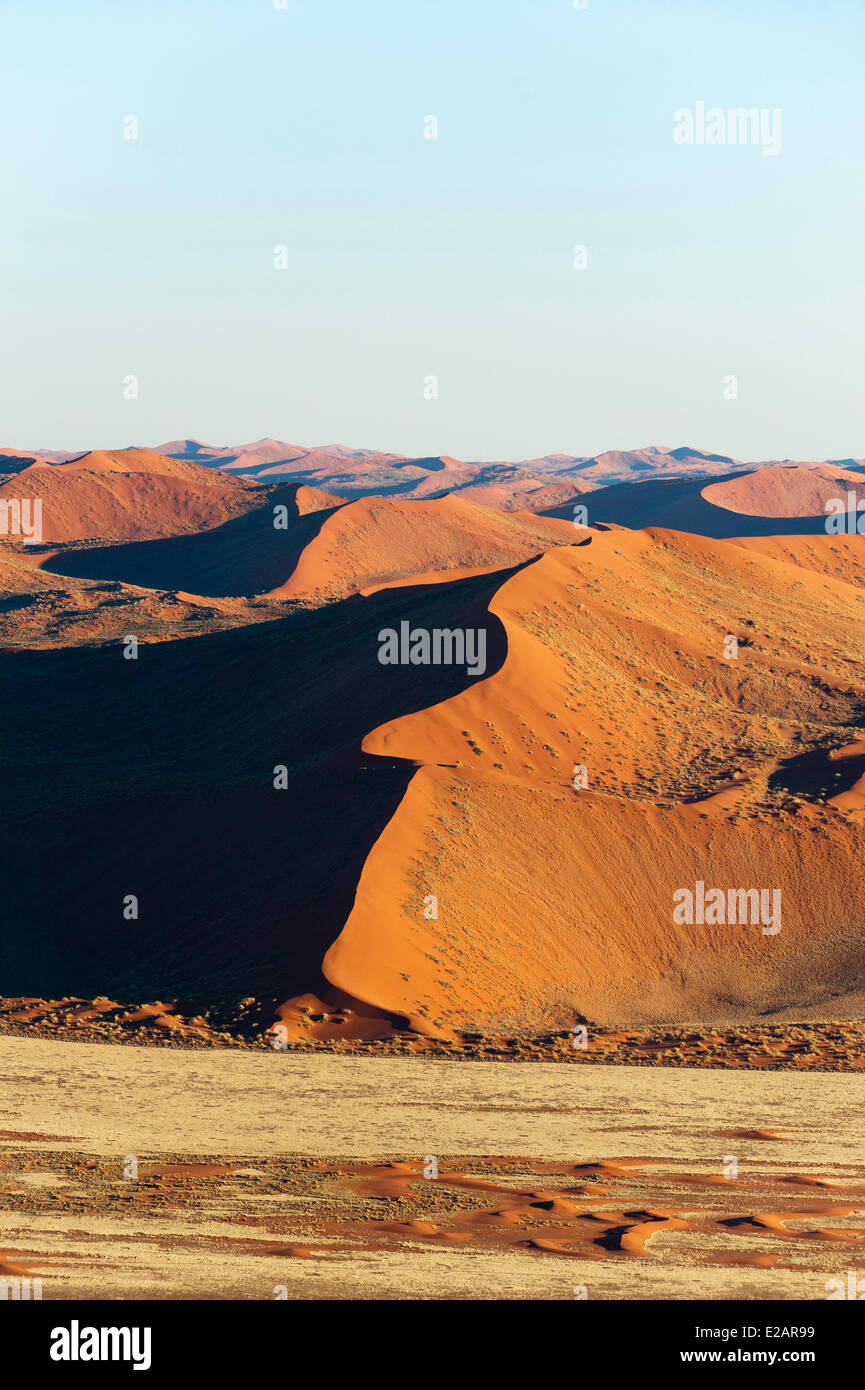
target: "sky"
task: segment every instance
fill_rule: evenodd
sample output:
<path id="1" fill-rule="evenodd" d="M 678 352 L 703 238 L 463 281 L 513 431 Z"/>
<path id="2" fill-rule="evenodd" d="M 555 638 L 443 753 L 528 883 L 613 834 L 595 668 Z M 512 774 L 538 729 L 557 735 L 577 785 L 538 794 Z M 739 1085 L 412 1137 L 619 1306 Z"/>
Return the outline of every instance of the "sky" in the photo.
<path id="1" fill-rule="evenodd" d="M 0 93 L 0 445 L 78 450 L 156 444 L 184 436 L 227 445 L 272 436 L 301 445 L 335 444 L 483 460 L 687 444 L 747 459 L 865 456 L 862 224 L 865 8 L 858 0 L 589 0 L 585 9 L 560 0 L 149 0 L 145 5 L 103 0 L 0 0 L 0 45 L 7 61 Z M 698 105 L 780 112 L 780 149 L 764 154 L 767 143 L 723 143 L 676 143 L 674 131 Z"/>

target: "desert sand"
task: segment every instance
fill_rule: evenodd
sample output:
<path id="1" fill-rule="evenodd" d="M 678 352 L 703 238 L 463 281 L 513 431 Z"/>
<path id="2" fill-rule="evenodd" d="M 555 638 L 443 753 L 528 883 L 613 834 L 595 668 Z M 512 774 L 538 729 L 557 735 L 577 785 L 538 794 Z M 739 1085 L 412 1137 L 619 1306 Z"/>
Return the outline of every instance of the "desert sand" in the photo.
<path id="1" fill-rule="evenodd" d="M 827 501 L 841 498 L 846 510 L 848 492 L 862 497 L 865 480 L 861 465 L 850 459 L 843 464 L 788 464 L 737 470 L 708 482 L 705 476 L 653 474 L 644 481 L 617 482 L 598 489 L 585 499 L 592 524 L 612 524 L 631 528 L 662 527 L 718 539 L 748 537 L 826 535 Z M 553 507 L 550 515 L 562 515 L 562 509 Z"/>
<path id="2" fill-rule="evenodd" d="M 380 465 L 384 455 L 329 446 L 315 456 L 266 440 L 232 451 L 175 440 L 172 454 L 135 449 L 36 462 L 6 480 L 20 491 L 35 471 L 61 538 L 32 549 L 10 540 L 0 547 L 7 656 L 0 679 L 13 714 L 2 732 L 5 842 L 16 865 L 7 908 L 17 924 L 3 989 L 9 999 L 110 1001 L 118 1018 L 160 1017 L 162 1030 L 251 1037 L 281 1018 L 294 1040 L 466 1036 L 536 1039 L 583 1021 L 596 1028 L 723 1027 L 856 1021 L 863 1009 L 861 831 L 865 804 L 861 600 L 863 537 L 746 535 L 749 520 L 779 529 L 794 501 L 804 521 L 825 490 L 862 477 L 857 461 L 730 470 L 733 460 L 680 449 L 606 458 L 603 467 L 653 479 L 619 485 L 631 523 L 575 529 L 567 519 L 479 505 L 459 495 L 349 499 L 317 484 Z M 488 649 L 482 680 L 457 667 L 381 666 L 377 634 L 408 619 L 422 628 L 482 628 Z M 783 929 L 674 921 L 674 894 L 702 881 L 777 891 L 783 903 Z M 695 500 L 743 532 L 726 540 L 648 525 L 639 500 L 652 492 L 662 510 Z M 385 456 L 416 493 L 425 479 L 469 490 L 480 476 L 447 456 L 414 461 Z M 823 1067 L 834 1048 L 785 1041 L 774 1054 Z M 46 913 L 38 872 L 45 859 L 63 864 L 62 888 Z M 263 470 L 300 459 L 313 482 L 262 482 Z M 586 486 L 572 458 L 545 461 L 546 477 Z M 125 662 L 118 653 L 130 630 L 140 638 L 140 660 Z M 134 928 L 118 917 L 130 891 L 142 906 Z M 591 509 L 616 487 L 586 493 Z"/>
<path id="3" fill-rule="evenodd" d="M 3 1038 L 0 1043 L 3 1102 L 0 1135 L 0 1257 L 6 1269 L 43 1279 L 43 1298 L 572 1298 L 582 1285 L 590 1298 L 824 1299 L 826 1281 L 855 1266 L 865 1235 L 865 1172 L 856 1130 L 865 1092 L 864 1078 L 630 1069 L 604 1066 L 579 1070 L 539 1064 L 441 1063 L 419 1060 L 196 1053 Z"/>
<path id="4" fill-rule="evenodd" d="M 62 542 L 106 538 L 125 540 L 192 532 L 215 526 L 248 510 L 256 489 L 245 480 L 166 457 L 146 448 L 117 451 L 94 451 L 53 466 L 40 460 L 0 482 L 0 498 L 42 498 L 43 513 L 42 537 L 46 541 Z"/>
<path id="5" fill-rule="evenodd" d="M 378 588 L 392 580 L 422 579 L 430 571 L 447 572 L 453 578 L 470 573 L 499 570 L 533 559 L 550 547 L 572 543 L 575 530 L 565 521 L 526 514 L 497 512 L 451 495 L 429 501 L 403 501 L 399 499 L 364 499 L 353 502 L 327 518 L 317 536 L 307 545 L 289 581 L 270 592 L 269 597 L 323 596 L 332 599 Z"/>
<path id="6" fill-rule="evenodd" d="M 45 1298 L 571 1298 L 817 1299 L 855 1263 L 865 1237 L 865 1175 L 856 1135 L 865 1079 L 862 835 L 865 787 L 861 537 L 817 534 L 830 491 L 862 489 L 860 462 L 743 467 L 727 458 L 683 449 L 483 465 L 330 447 L 304 451 L 271 439 L 230 450 L 182 440 L 162 449 L 7 455 L 6 496 L 44 495 L 44 543 L 0 542 L 2 689 L 10 714 L 0 735 L 9 921 L 0 1016 L 0 1275 L 42 1279 Z M 381 665 L 378 634 L 403 623 L 483 631 L 487 663 L 479 680 L 458 666 Z M 778 926 L 675 917 L 676 895 L 702 882 L 778 893 Z M 586 498 L 590 526 L 571 525 L 573 498 Z M 45 897 L 44 864 L 55 865 L 57 891 Z M 120 653 L 130 631 L 140 640 L 135 662 Z"/>
<path id="7" fill-rule="evenodd" d="M 607 1024 L 682 1020 L 707 1023 L 769 1014 L 786 1019 L 861 1016 L 863 887 L 858 864 L 862 827 L 857 795 L 865 763 L 856 741 L 863 702 L 860 595 L 849 583 L 743 546 L 651 530 L 593 534 L 590 545 L 557 548 L 502 583 L 489 607 L 506 629 L 507 657 L 499 670 L 455 697 L 381 726 L 363 739 L 364 750 L 417 765 L 401 804 L 366 859 L 350 917 L 324 961 L 324 974 L 337 988 L 424 1026 L 541 1028 L 582 1018 Z M 709 875 L 712 883 L 776 885 L 784 903 L 783 928 L 776 937 L 749 926 L 674 924 L 671 906 L 676 889 Z M 741 644 L 735 661 L 723 656 L 727 631 Z M 588 786 L 574 790 L 574 767 L 585 768 Z M 435 920 L 423 911 L 430 894 L 438 900 Z M 829 745 L 851 750 L 843 762 Z"/>

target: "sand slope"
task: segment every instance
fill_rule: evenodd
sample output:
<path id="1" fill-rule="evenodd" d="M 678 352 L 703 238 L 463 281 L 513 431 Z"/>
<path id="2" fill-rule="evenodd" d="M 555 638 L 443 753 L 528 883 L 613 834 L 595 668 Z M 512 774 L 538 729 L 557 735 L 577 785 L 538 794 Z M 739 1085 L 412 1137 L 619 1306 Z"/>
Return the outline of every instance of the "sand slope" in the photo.
<path id="1" fill-rule="evenodd" d="M 314 540 L 305 549 L 290 580 L 270 592 L 272 597 L 322 596 L 333 599 L 410 576 L 436 572 L 503 568 L 533 558 L 549 547 L 574 542 L 575 530 L 566 522 L 517 513 L 502 515 L 450 495 L 428 501 L 406 501 L 397 498 L 357 500 L 329 517 Z"/>
<path id="2" fill-rule="evenodd" d="M 833 763 L 827 752 L 854 739 L 865 708 L 859 595 L 852 586 L 734 546 L 663 532 L 595 534 L 591 546 L 554 550 L 504 584 L 490 605 L 507 632 L 508 656 L 497 674 L 443 703 L 381 727 L 364 740 L 366 750 L 423 764 L 364 866 L 353 911 L 323 965 L 328 979 L 341 989 L 432 1028 L 495 1023 L 533 1027 L 586 1017 L 606 1022 L 728 1018 L 861 1009 L 865 962 L 860 930 L 865 890 L 856 869 L 862 826 L 841 797 L 862 773 L 862 757 Z M 672 892 L 697 880 L 724 887 L 768 886 L 782 890 L 783 930 L 773 937 L 752 926 L 676 926 Z M 727 632 L 741 641 L 736 662 L 722 656 Z M 588 791 L 571 786 L 574 765 L 587 767 Z M 426 920 L 423 903 L 429 893 L 438 896 L 438 920 Z"/>
<path id="3" fill-rule="evenodd" d="M 848 491 L 865 496 L 864 475 L 836 465 L 792 464 L 732 473 L 707 484 L 705 478 L 661 477 L 638 483 L 620 483 L 596 490 L 587 501 L 590 523 L 607 523 L 636 528 L 659 526 L 721 539 L 782 534 L 826 534 L 826 502 L 839 497 L 846 503 Z"/>
<path id="4" fill-rule="evenodd" d="M 865 535 L 815 535 L 807 536 L 738 537 L 734 542 L 749 551 L 781 560 L 786 563 L 808 569 L 858 588 L 865 586 Z"/>
<path id="5" fill-rule="evenodd" d="M 111 579 L 150 588 L 169 588 L 207 596 L 253 595 L 279 587 L 292 573 L 301 555 L 330 513 L 343 504 L 342 500 L 301 484 L 242 485 L 242 512 L 217 525 L 184 534 L 103 547 L 62 551 L 46 557 L 42 566 L 52 573 L 96 579 Z"/>
<path id="6" fill-rule="evenodd" d="M 851 491 L 857 498 L 865 496 L 865 476 L 848 470 L 823 466 L 808 468 L 793 465 L 779 468 L 764 468 L 711 484 L 702 489 L 702 498 L 714 505 L 749 517 L 796 518 L 815 516 L 826 518 L 826 502 L 840 497 L 846 502 L 846 494 Z"/>
<path id="7" fill-rule="evenodd" d="M 515 512 L 506 515 L 451 495 L 426 501 L 407 501 L 400 498 L 364 498 L 351 502 L 302 484 L 244 484 L 231 480 L 241 491 L 243 514 L 190 534 L 84 550 L 67 550 L 45 557 L 43 567 L 53 573 L 96 579 L 112 579 L 151 588 L 169 588 L 209 596 L 262 594 L 272 599 L 330 601 L 396 583 L 487 572 L 531 559 L 552 546 L 574 543 L 576 532 L 568 521 Z M 273 523 L 277 507 L 286 509 L 278 529 Z"/>
<path id="8" fill-rule="evenodd" d="M 250 509 L 250 487 L 245 481 L 185 462 L 169 459 L 150 450 L 131 449 L 113 452 L 95 451 L 61 464 L 34 463 L 0 484 L 0 498 L 42 498 L 42 534 L 46 543 L 95 538 L 126 540 L 193 532 L 215 526 Z"/>
<path id="9" fill-rule="evenodd" d="M 302 484 L 254 484 L 190 462 L 130 450 L 24 469 L 42 484 L 60 530 L 155 528 L 151 538 L 37 555 L 6 551 L 9 594 L 0 627 L 21 650 L 3 672 L 11 715 L 2 733 L 3 838 L 18 868 L 7 905 L 18 926 L 8 963 L 8 994 L 160 999 L 229 1008 L 248 995 L 291 1016 L 296 996 L 358 1003 L 361 1017 L 409 1019 L 418 1030 L 569 1027 L 580 1016 L 607 1022 L 850 1016 L 863 1006 L 862 883 L 856 860 L 865 805 L 862 537 L 711 538 L 660 528 L 576 531 L 567 519 L 491 510 L 460 497 L 342 499 Z M 778 526 L 771 498 L 805 509 L 844 476 L 806 468 L 642 484 L 589 494 L 631 496 L 620 526 L 635 526 L 650 496 L 664 515 L 698 505 L 730 526 Z M 487 675 L 474 681 L 461 668 L 381 667 L 377 633 L 405 619 L 427 627 L 483 626 L 489 640 Z M 675 924 L 672 893 L 700 879 L 712 886 L 781 890 L 784 929 L 768 938 L 758 928 Z M 63 889 L 46 915 L 37 869 L 46 859 L 63 865 Z M 116 930 L 126 892 L 146 902 L 147 930 Z M 143 661 L 126 664 L 116 651 L 123 628 L 143 635 Z M 427 478 L 448 474 L 457 461 L 425 459 Z M 274 505 L 286 505 L 290 525 L 273 528 Z M 287 767 L 286 789 L 273 789 L 275 766 Z M 75 633 L 105 649 L 74 651 Z M 574 789 L 574 766 L 586 769 L 587 786 Z M 196 642 L 155 641 L 189 632 Z"/>

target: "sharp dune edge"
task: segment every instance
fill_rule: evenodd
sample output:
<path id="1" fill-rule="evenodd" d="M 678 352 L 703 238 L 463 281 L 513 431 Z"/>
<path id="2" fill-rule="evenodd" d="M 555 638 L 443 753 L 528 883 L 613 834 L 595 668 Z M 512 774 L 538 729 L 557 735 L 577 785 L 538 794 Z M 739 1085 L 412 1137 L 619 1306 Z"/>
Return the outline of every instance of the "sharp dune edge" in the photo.
<path id="1" fill-rule="evenodd" d="M 317 533 L 330 512 L 346 504 L 343 500 L 302 484 L 244 485 L 237 505 L 227 519 L 190 532 L 179 531 L 163 518 L 158 533 L 151 538 L 126 537 L 115 527 L 117 543 L 51 551 L 38 559 L 42 569 L 65 576 L 112 581 L 152 588 L 168 587 L 209 597 L 257 597 L 282 586 L 291 575 L 307 544 Z"/>
<path id="2" fill-rule="evenodd" d="M 739 475 L 726 481 L 707 485 L 702 490 L 703 498 L 713 504 L 742 515 L 778 518 L 817 516 L 825 523 L 827 502 L 852 492 L 857 499 L 865 496 L 865 476 L 846 469 L 821 466 L 807 469 L 795 467 L 769 468 Z"/>
<path id="3" fill-rule="evenodd" d="M 856 793 L 828 794 L 828 806 L 798 796 L 795 769 L 808 748 L 853 738 L 865 708 L 859 595 L 848 585 L 742 549 L 660 532 L 595 535 L 590 547 L 554 551 L 503 584 L 489 607 L 505 624 L 509 654 L 500 672 L 446 703 L 375 730 L 364 741 L 365 750 L 421 763 L 398 810 L 367 860 L 349 921 L 325 959 L 324 972 L 336 986 L 385 1008 L 439 1025 L 537 1028 L 566 1025 L 574 1016 L 602 1023 L 853 1015 L 863 1007 L 865 882 L 857 871 L 865 798 Z M 673 893 L 711 872 L 711 883 L 780 888 L 784 928 L 776 940 L 753 926 L 675 926 Z M 727 629 L 744 642 L 736 663 L 721 655 Z M 429 892 L 438 895 L 438 921 L 425 921 L 422 903 Z M 571 785 L 575 764 L 591 768 L 588 791 Z"/>
<path id="4" fill-rule="evenodd" d="M 617 483 L 597 489 L 583 499 L 591 521 L 635 528 L 658 526 L 718 539 L 784 534 L 825 536 L 827 532 L 827 503 L 848 505 L 848 493 L 859 499 L 865 495 L 865 474 L 841 466 L 795 464 L 740 471 L 707 482 L 705 477 L 654 476 L 644 481 Z M 552 507 L 548 514 L 563 515 L 565 509 Z"/>
<path id="5" fill-rule="evenodd" d="M 315 539 L 305 548 L 291 577 L 267 596 L 288 598 L 306 596 L 337 598 L 392 582 L 421 577 L 428 572 L 466 573 L 497 569 L 536 557 L 543 549 L 572 541 L 574 528 L 562 520 L 537 518 L 529 514 L 494 512 L 453 495 L 430 501 L 403 501 L 396 499 L 365 499 L 350 503 L 328 517 Z"/>

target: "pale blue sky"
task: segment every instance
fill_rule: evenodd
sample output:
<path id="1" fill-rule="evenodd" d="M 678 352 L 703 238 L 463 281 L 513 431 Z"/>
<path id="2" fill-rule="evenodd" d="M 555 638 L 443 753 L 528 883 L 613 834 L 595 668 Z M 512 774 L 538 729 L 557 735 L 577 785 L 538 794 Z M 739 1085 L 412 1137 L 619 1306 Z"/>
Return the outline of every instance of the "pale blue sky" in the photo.
<path id="1" fill-rule="evenodd" d="M 182 435 L 229 444 L 271 435 L 302 444 L 341 443 L 473 458 L 506 458 L 685 442 L 747 458 L 865 455 L 862 229 L 865 9 L 858 0 L 594 0 L 581 12 L 568 0 L 286 0 L 146 0 L 1 0 L 0 43 L 6 60 L 0 89 L 3 331 L 0 337 L 0 444 L 71 449 L 157 443 Z M 782 109 L 782 151 L 673 144 L 673 111 L 708 104 Z M 573 245 L 588 246 L 588 270 L 572 269 Z M 139 141 L 123 139 L 124 116 L 139 118 Z M 739 400 L 723 400 L 723 378 L 738 376 Z M 122 399 L 127 374 L 139 377 L 139 400 Z M 424 116 L 438 117 L 439 140 L 423 139 Z M 288 247 L 289 269 L 273 270 L 273 248 Z M 438 376 L 439 400 L 424 400 L 423 379 Z"/>

